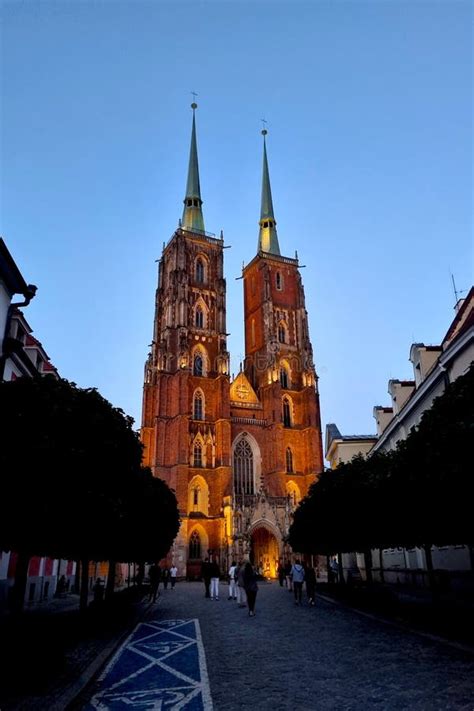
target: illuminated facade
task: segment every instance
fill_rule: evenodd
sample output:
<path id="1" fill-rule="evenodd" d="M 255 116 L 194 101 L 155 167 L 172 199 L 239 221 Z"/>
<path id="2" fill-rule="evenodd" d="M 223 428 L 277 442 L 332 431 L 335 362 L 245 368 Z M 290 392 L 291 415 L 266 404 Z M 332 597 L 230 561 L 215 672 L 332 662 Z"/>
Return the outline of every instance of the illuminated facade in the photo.
<path id="1" fill-rule="evenodd" d="M 237 377 L 231 383 L 226 338 L 226 285 L 223 268 L 223 240 L 205 232 L 198 169 L 195 117 L 193 112 L 191 147 L 183 218 L 163 251 L 159 267 L 152 349 L 146 362 L 141 435 L 145 448 L 145 464 L 176 491 L 181 515 L 181 527 L 172 554 L 180 575 L 195 576 L 199 571 L 201 558 L 209 554 L 216 557 L 224 571 L 231 559 L 247 556 L 267 574 L 274 577 L 278 560 L 288 556 L 286 539 L 294 507 L 323 467 L 318 393 L 301 278 L 297 258 L 281 257 L 273 209 L 264 132 L 264 153 L 260 229 L 257 255 L 243 268 L 245 347 L 245 361 Z"/>

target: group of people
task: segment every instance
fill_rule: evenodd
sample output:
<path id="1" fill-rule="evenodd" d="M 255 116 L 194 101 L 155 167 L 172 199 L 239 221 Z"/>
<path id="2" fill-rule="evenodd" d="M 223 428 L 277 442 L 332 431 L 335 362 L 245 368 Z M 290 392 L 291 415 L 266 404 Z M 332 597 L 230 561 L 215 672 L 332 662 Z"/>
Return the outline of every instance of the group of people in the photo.
<path id="1" fill-rule="evenodd" d="M 309 605 L 314 607 L 315 603 L 316 577 L 316 572 L 313 566 L 297 559 L 293 564 L 289 561 L 284 564 L 280 562 L 278 566 L 278 578 L 281 587 L 286 586 L 289 592 L 294 592 L 295 605 L 302 605 L 302 599 L 303 583 L 306 583 L 306 591 Z"/>
<path id="2" fill-rule="evenodd" d="M 239 562 L 233 561 L 228 571 L 228 595 L 227 599 L 237 601 L 238 607 L 248 607 L 248 616 L 255 617 L 255 606 L 258 588 L 259 573 L 248 560 L 239 560 Z M 289 560 L 285 563 L 280 562 L 277 570 L 280 587 L 286 586 L 289 592 L 293 592 L 295 605 L 302 605 L 303 584 L 305 583 L 309 606 L 315 606 L 316 572 L 311 565 L 296 559 L 293 564 Z M 170 568 L 154 563 L 150 567 L 148 572 L 149 582 L 149 600 L 153 602 L 160 596 L 159 588 L 162 581 L 165 590 L 170 582 L 172 590 L 175 586 L 178 571 L 174 563 Z M 214 600 L 219 600 L 220 568 L 216 560 L 204 559 L 201 565 L 201 576 L 204 582 L 205 590 L 205 597 Z"/>
<path id="3" fill-rule="evenodd" d="M 148 572 L 149 582 L 149 600 L 155 603 L 160 594 L 159 591 L 160 582 L 162 582 L 165 590 L 170 582 L 172 590 L 175 586 L 178 572 L 177 567 L 173 564 L 170 568 L 166 567 L 162 568 L 157 563 L 153 563 L 150 567 Z"/>
<path id="4" fill-rule="evenodd" d="M 248 614 L 251 618 L 255 616 L 255 606 L 258 589 L 258 585 L 257 581 L 258 577 L 257 573 L 249 561 L 240 560 L 239 562 L 233 561 L 228 571 L 228 600 L 233 600 L 237 601 L 239 607 L 248 607 Z M 202 562 L 201 569 L 201 576 L 204 582 L 205 588 L 205 597 L 214 600 L 219 600 L 219 585 L 220 571 L 218 563 L 215 560 L 211 561 L 207 558 Z"/>

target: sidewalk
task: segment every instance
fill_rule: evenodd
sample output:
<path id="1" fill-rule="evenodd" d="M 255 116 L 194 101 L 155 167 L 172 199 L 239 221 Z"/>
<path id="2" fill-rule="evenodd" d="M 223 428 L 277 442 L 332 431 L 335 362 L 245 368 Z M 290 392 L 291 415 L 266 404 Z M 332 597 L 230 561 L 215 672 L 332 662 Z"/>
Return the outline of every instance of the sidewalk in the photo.
<path id="1" fill-rule="evenodd" d="M 462 597 L 451 592 L 441 592 L 434 600 L 432 592 L 428 589 L 412 588 L 408 586 L 397 586 L 375 583 L 371 586 L 363 585 L 356 586 L 333 584 L 321 584 L 317 586 L 317 593 L 354 609 L 375 615 L 426 633 L 442 637 L 457 642 L 474 646 L 474 600 L 466 596 Z"/>
<path id="2" fill-rule="evenodd" d="M 0 634 L 2 641 L 2 683 L 0 693 L 0 708 L 4 711 L 63 711 L 72 700 L 105 662 L 115 648 L 143 616 L 148 608 L 148 603 L 137 596 L 134 587 L 116 592 L 111 605 L 104 604 L 97 608 L 90 607 L 85 614 L 79 613 L 79 597 L 73 594 L 50 602 L 46 605 L 27 608 L 21 618 L 3 617 L 0 622 Z"/>

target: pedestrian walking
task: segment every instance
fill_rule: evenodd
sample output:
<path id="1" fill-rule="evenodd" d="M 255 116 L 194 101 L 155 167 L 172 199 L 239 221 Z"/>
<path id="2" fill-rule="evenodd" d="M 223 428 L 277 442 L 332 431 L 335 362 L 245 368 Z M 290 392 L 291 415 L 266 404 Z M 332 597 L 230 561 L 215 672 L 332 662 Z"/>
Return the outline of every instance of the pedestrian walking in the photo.
<path id="1" fill-rule="evenodd" d="M 235 561 L 232 561 L 231 565 L 228 572 L 229 578 L 229 591 L 228 600 L 237 599 L 236 589 L 237 585 L 236 577 L 237 569 L 237 565 Z"/>
<path id="2" fill-rule="evenodd" d="M 285 568 L 282 561 L 279 561 L 278 566 L 277 574 L 279 582 L 280 587 L 283 587 L 286 577 L 285 572 Z"/>
<path id="3" fill-rule="evenodd" d="M 242 560 L 239 560 L 237 571 L 237 597 L 238 607 L 246 607 L 247 602 L 247 598 L 245 590 L 245 583 L 244 574 L 245 566 Z"/>
<path id="4" fill-rule="evenodd" d="M 315 605 L 316 573 L 315 569 L 309 564 L 306 569 L 305 579 L 306 581 L 306 590 L 308 599 L 308 603 L 311 607 Z"/>
<path id="5" fill-rule="evenodd" d="M 295 603 L 296 605 L 300 605 L 302 601 L 302 589 L 305 576 L 304 569 L 299 559 L 297 559 L 293 565 L 291 570 L 292 576 L 292 581 L 294 593 Z"/>
<path id="6" fill-rule="evenodd" d="M 289 592 L 291 592 L 293 588 L 292 587 L 292 566 L 290 561 L 286 561 L 288 562 L 285 565 L 285 575 L 287 587 Z"/>
<path id="7" fill-rule="evenodd" d="M 170 577 L 170 573 L 168 567 L 165 567 L 162 572 L 163 585 L 165 590 L 167 589 Z"/>
<path id="8" fill-rule="evenodd" d="M 220 572 L 218 564 L 214 559 L 210 564 L 211 586 L 211 599 L 219 600 L 219 580 Z"/>
<path id="9" fill-rule="evenodd" d="M 156 602 L 156 598 L 160 596 L 159 589 L 159 585 L 161 578 L 161 570 L 159 566 L 154 562 L 150 567 L 148 572 L 150 589 L 149 592 L 149 601 Z"/>
<path id="10" fill-rule="evenodd" d="M 169 572 L 170 574 L 171 588 L 174 589 L 177 577 L 178 570 L 174 563 Z"/>
<path id="11" fill-rule="evenodd" d="M 97 579 L 93 587 L 93 601 L 96 605 L 103 602 L 105 589 L 103 582 L 101 578 L 97 578 Z"/>
<path id="12" fill-rule="evenodd" d="M 211 576 L 209 559 L 207 556 L 203 562 L 202 561 L 201 568 L 201 576 L 204 582 L 205 588 L 205 598 L 210 598 L 210 592 Z"/>
<path id="13" fill-rule="evenodd" d="M 244 579 L 244 585 L 248 603 L 248 614 L 251 618 L 255 616 L 255 606 L 258 589 L 257 578 L 257 573 L 249 562 L 247 562 L 244 567 L 244 571 L 243 575 Z"/>

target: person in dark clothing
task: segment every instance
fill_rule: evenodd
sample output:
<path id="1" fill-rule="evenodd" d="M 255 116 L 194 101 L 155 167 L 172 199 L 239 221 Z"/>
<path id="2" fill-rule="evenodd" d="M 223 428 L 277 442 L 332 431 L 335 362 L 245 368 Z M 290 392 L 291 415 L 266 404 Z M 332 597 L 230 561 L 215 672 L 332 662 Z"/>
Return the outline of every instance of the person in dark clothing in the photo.
<path id="1" fill-rule="evenodd" d="M 159 585 L 161 578 L 161 568 L 154 562 L 150 567 L 148 572 L 150 588 L 149 595 L 149 601 L 156 602 L 157 595 L 159 598 Z"/>
<path id="2" fill-rule="evenodd" d="M 204 582 L 205 588 L 205 598 L 210 598 L 210 594 L 211 572 L 210 567 L 209 558 L 205 558 L 201 565 L 201 576 Z"/>
<path id="3" fill-rule="evenodd" d="M 254 617 L 255 615 L 255 605 L 257 593 L 258 592 L 257 575 L 250 562 L 246 562 L 244 569 L 244 586 L 247 597 L 249 616 Z"/>
<path id="4" fill-rule="evenodd" d="M 170 576 L 169 570 L 166 566 L 162 572 L 162 576 L 164 589 L 167 589 Z"/>
<path id="5" fill-rule="evenodd" d="M 315 606 L 315 600 L 316 578 L 316 573 L 314 569 L 311 565 L 308 565 L 306 569 L 305 579 L 306 581 L 306 588 L 308 600 L 308 604 L 311 606 Z"/>
<path id="6" fill-rule="evenodd" d="M 279 561 L 278 566 L 278 578 L 280 587 L 283 587 L 286 577 L 285 568 L 282 562 L 283 561 Z"/>
<path id="7" fill-rule="evenodd" d="M 292 587 L 292 566 L 290 561 L 287 561 L 284 568 L 285 572 L 285 575 L 288 591 L 291 592 L 293 588 Z"/>

